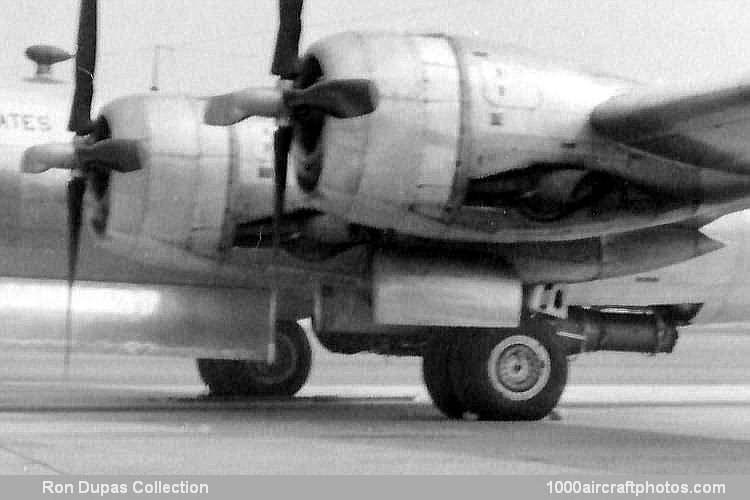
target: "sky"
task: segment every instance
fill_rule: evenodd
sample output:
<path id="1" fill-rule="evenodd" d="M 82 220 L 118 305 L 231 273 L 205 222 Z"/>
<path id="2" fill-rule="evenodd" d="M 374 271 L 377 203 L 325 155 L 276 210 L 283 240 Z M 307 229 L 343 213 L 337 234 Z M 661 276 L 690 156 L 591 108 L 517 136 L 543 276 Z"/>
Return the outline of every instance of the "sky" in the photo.
<path id="1" fill-rule="evenodd" d="M 303 47 L 323 36 L 345 30 L 438 31 L 478 37 L 525 47 L 540 53 L 645 82 L 716 79 L 750 74 L 750 11 L 743 0 L 319 0 L 308 0 L 305 5 Z M 252 85 L 273 84 L 268 72 L 276 27 L 276 2 L 272 0 L 100 0 L 100 52 L 98 62 L 97 89 L 113 96 L 149 90 L 156 45 L 166 47 L 159 51 L 159 85 L 165 91 L 207 95 Z M 33 67 L 23 56 L 24 47 L 38 43 L 50 43 L 74 52 L 78 0 L 0 0 L 0 36 L 5 43 L 0 54 L 0 86 L 13 86 L 32 74 Z M 72 63 L 63 63 L 56 68 L 56 77 L 70 81 Z"/>

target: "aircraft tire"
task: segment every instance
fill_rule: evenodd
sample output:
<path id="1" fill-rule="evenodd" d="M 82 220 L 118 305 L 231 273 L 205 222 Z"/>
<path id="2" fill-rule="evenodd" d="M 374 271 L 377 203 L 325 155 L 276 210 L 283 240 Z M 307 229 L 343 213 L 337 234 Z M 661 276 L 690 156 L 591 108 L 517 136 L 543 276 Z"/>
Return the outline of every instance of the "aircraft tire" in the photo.
<path id="1" fill-rule="evenodd" d="M 466 406 L 468 410 L 482 420 L 539 420 L 548 415 L 557 404 L 566 384 L 567 376 L 567 358 L 564 350 L 551 328 L 539 322 L 517 329 L 507 329 L 477 332 L 460 344 L 459 357 L 452 366 L 451 375 L 456 393 Z"/>
<path id="2" fill-rule="evenodd" d="M 447 417 L 451 419 L 461 419 L 467 408 L 455 392 L 450 375 L 450 364 L 454 358 L 457 347 L 455 337 L 451 335 L 437 335 L 426 344 L 422 359 L 422 369 L 424 382 L 428 392 L 436 408 Z"/>
<path id="3" fill-rule="evenodd" d="M 284 321 L 278 323 L 277 334 L 277 361 L 270 366 L 263 362 L 201 358 L 196 361 L 201 380 L 208 386 L 211 396 L 232 396 L 251 397 L 256 396 L 279 397 L 290 397 L 297 393 L 308 379 L 312 363 L 312 353 L 309 341 L 304 331 L 296 322 Z"/>

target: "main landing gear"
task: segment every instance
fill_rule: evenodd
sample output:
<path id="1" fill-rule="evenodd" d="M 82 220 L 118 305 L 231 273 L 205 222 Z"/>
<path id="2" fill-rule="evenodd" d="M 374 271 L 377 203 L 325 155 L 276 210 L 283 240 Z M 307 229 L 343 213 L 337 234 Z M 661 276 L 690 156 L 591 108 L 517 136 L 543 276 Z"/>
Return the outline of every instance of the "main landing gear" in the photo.
<path id="1" fill-rule="evenodd" d="M 437 334 L 428 344 L 423 354 L 423 375 L 427 389 L 436 407 L 449 418 L 457 419 L 469 412 L 484 420 L 537 420 L 545 417 L 554 409 L 564 389 L 567 377 L 567 359 L 565 350 L 551 327 L 542 321 L 529 320 L 516 329 L 476 330 L 456 330 L 443 334 Z"/>
<path id="2" fill-rule="evenodd" d="M 296 322 L 284 321 L 277 325 L 276 360 L 271 366 L 263 362 L 254 362 L 239 360 L 207 359 L 197 359 L 197 366 L 202 380 L 209 388 L 211 395 L 218 396 L 229 396 L 252 397 L 263 396 L 290 397 L 300 390 L 306 381 L 310 373 L 312 358 L 311 348 L 306 334 Z"/>

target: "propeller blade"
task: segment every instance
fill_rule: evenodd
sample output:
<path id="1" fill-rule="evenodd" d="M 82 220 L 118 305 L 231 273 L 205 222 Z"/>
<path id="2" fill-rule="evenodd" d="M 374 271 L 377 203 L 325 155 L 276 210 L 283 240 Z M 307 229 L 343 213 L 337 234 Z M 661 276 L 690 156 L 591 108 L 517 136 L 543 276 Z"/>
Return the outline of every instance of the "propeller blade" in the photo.
<path id="1" fill-rule="evenodd" d="M 301 19 L 303 4 L 303 0 L 279 0 L 279 26 L 271 72 L 283 80 L 293 80 L 299 73 L 299 46 L 302 27 Z M 288 159 L 293 137 L 293 127 L 289 125 L 280 125 L 274 135 L 274 180 L 275 186 L 273 228 L 273 257 L 274 265 L 278 264 L 281 241 L 281 219 L 283 215 L 285 197 Z M 276 354 L 276 337 L 279 287 L 277 271 L 274 272 L 270 302 L 269 319 L 270 334 L 267 363 L 271 364 L 275 362 Z M 281 103 L 287 99 L 278 94 L 273 103 L 277 112 L 274 116 L 281 119 L 286 112 Z"/>
<path id="2" fill-rule="evenodd" d="M 35 174 L 44 172 L 52 168 L 62 168 L 71 169 L 76 166 L 75 155 L 75 146 L 71 143 L 49 143 L 29 147 L 24 152 L 21 165 L 21 171 L 24 173 L 31 173 Z"/>
<path id="3" fill-rule="evenodd" d="M 293 127 L 289 126 L 279 126 L 274 135 L 274 180 L 275 188 L 273 222 L 273 243 L 274 255 L 279 252 L 281 240 L 281 221 L 284 209 L 287 178 L 288 157 L 291 147 L 293 136 Z"/>
<path id="4" fill-rule="evenodd" d="M 68 129 L 79 135 L 85 135 L 93 129 L 91 117 L 91 106 L 93 94 L 97 44 L 97 0 L 81 0 L 77 43 L 75 81 L 75 89 Z"/>
<path id="5" fill-rule="evenodd" d="M 68 286 L 65 333 L 65 353 L 64 362 L 66 378 L 69 373 L 69 369 L 72 346 L 72 301 L 73 285 L 76 278 L 83 210 L 83 203 L 86 186 L 86 178 L 75 174 L 67 184 L 68 229 L 68 263 L 67 282 Z"/>
<path id="6" fill-rule="evenodd" d="M 90 163 L 101 169 L 110 170 L 125 173 L 136 171 L 142 168 L 139 150 L 138 141 L 133 139 L 105 139 L 90 145 L 80 147 L 77 151 L 79 158 L 79 164 L 85 165 Z"/>
<path id="7" fill-rule="evenodd" d="M 293 126 L 283 125 L 278 127 L 274 134 L 274 182 L 275 186 L 272 241 L 273 249 L 273 260 L 274 270 L 272 278 L 269 317 L 269 326 L 270 332 L 267 363 L 271 364 L 275 361 L 276 351 L 275 344 L 278 313 L 279 279 L 277 267 L 281 244 L 281 225 L 284 209 L 288 162 L 288 158 L 293 138 Z"/>
<path id="8" fill-rule="evenodd" d="M 292 80 L 297 76 L 299 69 L 299 46 L 302 27 L 301 15 L 302 17 L 303 0 L 279 0 L 279 24 L 273 61 L 271 71 L 272 74 L 286 80 Z"/>
<path id="9" fill-rule="evenodd" d="M 281 118 L 295 108 L 306 107 L 317 109 L 337 118 L 353 118 L 371 113 L 376 109 L 378 101 L 378 92 L 374 82 L 366 79 L 343 79 L 318 82 L 305 89 L 288 89 L 281 92 L 274 88 L 249 88 L 234 92 L 209 98 L 204 113 L 204 122 L 209 125 L 220 126 L 232 125 L 252 116 Z"/>
<path id="10" fill-rule="evenodd" d="M 82 220 L 84 195 L 86 188 L 86 180 L 84 176 L 75 175 L 68 183 L 67 187 L 68 227 L 69 232 L 68 247 L 68 279 L 71 284 L 76 275 L 78 254 Z"/>
<path id="11" fill-rule="evenodd" d="M 283 115 L 282 97 L 279 90 L 275 88 L 248 88 L 243 90 L 209 98 L 204 113 L 204 122 L 209 125 L 222 126 L 232 125 L 251 116 L 272 117 L 277 118 Z"/>
<path id="12" fill-rule="evenodd" d="M 353 118 L 371 113 L 376 109 L 378 101 L 378 92 L 374 83 L 367 79 L 342 79 L 338 80 L 321 81 L 303 89 L 290 89 L 284 92 L 284 102 L 290 108 L 305 106 L 317 109 L 337 118 Z"/>
<path id="13" fill-rule="evenodd" d="M 106 139 L 91 144 L 53 143 L 31 146 L 24 151 L 21 166 L 21 172 L 35 174 L 44 172 L 52 168 L 72 169 L 81 168 L 88 164 L 95 164 L 98 168 L 125 173 L 136 171 L 142 168 L 139 150 L 138 141 L 131 139 Z"/>

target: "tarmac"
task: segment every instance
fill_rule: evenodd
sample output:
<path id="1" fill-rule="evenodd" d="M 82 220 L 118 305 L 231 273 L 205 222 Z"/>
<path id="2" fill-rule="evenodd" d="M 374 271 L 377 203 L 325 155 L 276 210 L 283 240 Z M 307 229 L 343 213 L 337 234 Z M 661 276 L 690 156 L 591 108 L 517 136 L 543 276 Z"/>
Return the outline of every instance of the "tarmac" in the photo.
<path id="1" fill-rule="evenodd" d="M 62 377 L 62 358 L 56 353 L 0 352 L 0 474 L 148 475 L 307 474 L 581 474 L 621 473 L 642 474 L 745 474 L 750 468 L 750 369 L 750 335 L 736 329 L 688 330 L 673 354 L 655 356 L 609 353 L 581 355 L 571 363 L 569 385 L 555 413 L 540 422 L 507 423 L 446 420 L 432 406 L 421 382 L 419 358 L 383 358 L 372 355 L 337 356 L 315 348 L 315 364 L 308 386 L 293 400 L 222 400 L 209 397 L 189 359 L 75 354 L 68 379 Z"/>

